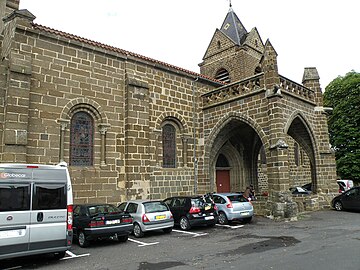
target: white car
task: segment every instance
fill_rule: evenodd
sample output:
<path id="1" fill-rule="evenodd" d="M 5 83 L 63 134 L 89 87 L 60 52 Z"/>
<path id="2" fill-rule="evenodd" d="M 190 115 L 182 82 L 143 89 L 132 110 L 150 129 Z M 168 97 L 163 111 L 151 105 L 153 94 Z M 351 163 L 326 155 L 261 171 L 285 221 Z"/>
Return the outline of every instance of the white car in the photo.
<path id="1" fill-rule="evenodd" d="M 218 209 L 218 222 L 222 225 L 227 224 L 232 221 L 239 220 L 248 223 L 251 221 L 254 214 L 253 204 L 241 194 L 237 193 L 213 193 L 213 199 Z"/>
<path id="2" fill-rule="evenodd" d="M 174 225 L 174 221 L 173 216 L 169 208 L 165 203 L 161 201 L 149 200 L 133 200 L 121 203 L 118 207 L 120 210 L 128 213 L 132 216 L 133 220 L 133 233 L 135 237 L 143 237 L 145 232 L 157 230 L 162 230 L 166 233 L 170 233 Z"/>

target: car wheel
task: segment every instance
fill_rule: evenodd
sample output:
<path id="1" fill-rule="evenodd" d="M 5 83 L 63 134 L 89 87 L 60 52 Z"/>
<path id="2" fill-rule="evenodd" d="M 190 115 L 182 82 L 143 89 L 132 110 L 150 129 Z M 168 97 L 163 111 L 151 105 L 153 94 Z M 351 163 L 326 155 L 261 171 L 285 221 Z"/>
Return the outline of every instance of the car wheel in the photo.
<path id="1" fill-rule="evenodd" d="M 122 236 L 117 235 L 117 241 L 120 242 L 126 242 L 128 239 L 128 235 L 120 235 Z"/>
<path id="2" fill-rule="evenodd" d="M 180 223 L 180 228 L 183 230 L 188 230 L 192 227 L 191 226 L 188 219 L 184 216 L 182 218 L 181 216 Z"/>
<path id="3" fill-rule="evenodd" d="M 215 227 L 216 223 L 217 222 L 213 222 L 213 223 L 207 225 L 207 227 Z"/>
<path id="4" fill-rule="evenodd" d="M 172 231 L 172 227 L 168 228 L 163 229 L 164 233 L 171 233 Z"/>
<path id="5" fill-rule="evenodd" d="M 139 238 L 144 236 L 144 234 L 139 224 L 137 223 L 134 224 L 133 232 L 135 237 Z"/>
<path id="6" fill-rule="evenodd" d="M 243 223 L 250 223 L 252 219 L 252 217 L 248 217 L 250 218 L 245 218 L 243 219 Z"/>
<path id="7" fill-rule="evenodd" d="M 89 240 L 87 240 L 85 235 L 83 231 L 80 231 L 78 235 L 78 240 L 79 246 L 83 248 L 88 247 L 90 243 Z"/>
<path id="8" fill-rule="evenodd" d="M 339 211 L 343 210 L 343 206 L 341 202 L 340 201 L 336 201 L 334 204 L 334 206 L 335 210 Z"/>
<path id="9" fill-rule="evenodd" d="M 225 213 L 223 212 L 219 212 L 218 220 L 219 224 L 224 225 L 228 224 L 228 220 Z"/>
<path id="10" fill-rule="evenodd" d="M 64 251 L 60 252 L 54 253 L 54 258 L 57 259 L 61 259 L 65 257 L 66 251 Z"/>

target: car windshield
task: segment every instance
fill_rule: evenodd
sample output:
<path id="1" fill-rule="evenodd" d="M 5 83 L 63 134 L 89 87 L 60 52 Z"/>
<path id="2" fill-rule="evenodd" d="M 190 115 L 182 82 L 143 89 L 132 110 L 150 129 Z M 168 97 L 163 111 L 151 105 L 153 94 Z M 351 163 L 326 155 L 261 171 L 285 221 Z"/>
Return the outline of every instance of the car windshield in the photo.
<path id="1" fill-rule="evenodd" d="M 231 202 L 248 202 L 248 201 L 244 196 L 240 195 L 230 195 L 228 196 L 227 196 Z"/>
<path id="2" fill-rule="evenodd" d="M 100 214 L 117 213 L 120 211 L 114 206 L 110 205 L 96 205 L 94 206 L 89 206 L 89 212 L 91 216 L 99 215 Z"/>
<path id="3" fill-rule="evenodd" d="M 150 213 L 159 212 L 168 211 L 168 209 L 165 203 L 161 202 L 147 202 L 143 204 L 145 208 L 145 213 Z"/>

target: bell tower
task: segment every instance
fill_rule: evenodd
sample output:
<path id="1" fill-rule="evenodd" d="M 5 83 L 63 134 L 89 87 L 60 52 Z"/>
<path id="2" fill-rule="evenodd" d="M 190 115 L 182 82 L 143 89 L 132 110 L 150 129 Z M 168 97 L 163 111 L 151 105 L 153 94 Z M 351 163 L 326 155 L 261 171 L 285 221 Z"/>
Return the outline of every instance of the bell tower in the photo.
<path id="1" fill-rule="evenodd" d="M 199 65 L 201 74 L 214 78 L 227 83 L 238 81 L 251 76 L 261 71 L 260 64 L 260 60 L 264 51 L 264 45 L 256 28 L 253 28 L 249 33 L 246 29 L 234 11 L 230 2 L 230 8 L 220 29 L 216 29 L 214 34 L 206 51 L 202 61 Z"/>

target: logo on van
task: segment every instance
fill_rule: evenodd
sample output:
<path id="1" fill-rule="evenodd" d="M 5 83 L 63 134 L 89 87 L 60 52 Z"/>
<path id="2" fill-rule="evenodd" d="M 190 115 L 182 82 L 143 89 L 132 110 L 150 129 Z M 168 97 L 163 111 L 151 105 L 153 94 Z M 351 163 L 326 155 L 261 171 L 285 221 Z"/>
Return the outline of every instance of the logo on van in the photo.
<path id="1" fill-rule="evenodd" d="M 2 179 L 9 178 L 25 178 L 26 176 L 26 174 L 16 173 L 9 173 L 3 172 L 1 173 L 0 174 L 0 178 L 4 178 Z"/>
<path id="2" fill-rule="evenodd" d="M 10 216 L 7 216 L 6 220 L 8 221 L 12 221 L 13 220 L 13 216 L 9 215 Z"/>

